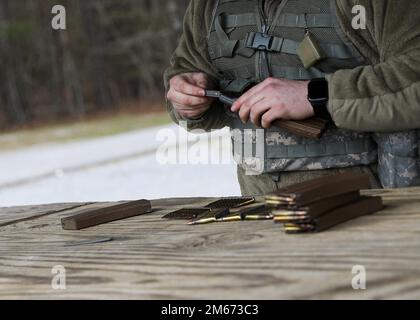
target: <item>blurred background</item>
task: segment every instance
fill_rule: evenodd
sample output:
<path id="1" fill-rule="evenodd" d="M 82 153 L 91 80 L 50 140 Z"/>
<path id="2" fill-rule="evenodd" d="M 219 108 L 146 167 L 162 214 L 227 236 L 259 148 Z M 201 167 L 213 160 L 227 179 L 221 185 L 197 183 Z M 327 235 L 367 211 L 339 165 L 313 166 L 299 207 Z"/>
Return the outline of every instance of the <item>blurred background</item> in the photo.
<path id="1" fill-rule="evenodd" d="M 179 130 L 171 123 L 165 109 L 162 75 L 182 31 L 182 19 L 189 0 L 71 0 L 65 1 L 33 0 L 0 0 L 0 206 L 81 201 L 105 201 L 129 199 L 189 196 L 226 196 L 239 194 L 234 163 L 213 165 L 161 165 L 156 160 L 156 151 L 161 143 L 156 138 L 159 131 L 164 129 Z M 54 16 L 50 11 L 54 5 L 63 5 L 66 9 L 66 30 L 53 30 L 50 23 Z M 222 130 L 219 135 L 228 135 L 227 130 Z M 230 145 L 222 145 L 229 152 Z"/>

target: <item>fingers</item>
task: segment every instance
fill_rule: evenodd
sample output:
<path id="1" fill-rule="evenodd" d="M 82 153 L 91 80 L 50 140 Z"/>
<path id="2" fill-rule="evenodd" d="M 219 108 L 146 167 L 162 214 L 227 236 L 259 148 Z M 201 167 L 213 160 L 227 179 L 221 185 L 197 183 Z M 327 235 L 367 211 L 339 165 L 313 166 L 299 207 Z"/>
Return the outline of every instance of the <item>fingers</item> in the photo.
<path id="1" fill-rule="evenodd" d="M 256 85 L 246 92 L 240 97 L 235 102 L 232 106 L 231 109 L 232 112 L 236 112 L 240 110 L 244 102 L 246 101 L 255 94 L 259 92 L 262 86 L 262 83 Z"/>
<path id="2" fill-rule="evenodd" d="M 271 105 L 268 100 L 264 100 L 263 103 L 258 104 L 253 107 L 250 112 L 250 121 L 258 127 L 261 127 L 261 119 L 262 115 L 271 109 Z"/>
<path id="3" fill-rule="evenodd" d="M 307 82 L 272 78 L 268 78 L 245 93 L 233 104 L 231 110 L 238 113 L 241 120 L 245 123 L 250 120 L 258 127 L 269 128 L 275 120 L 281 119 L 286 120 L 299 120 L 306 119 L 312 116 L 314 112 L 312 107 L 307 99 Z"/>
<path id="4" fill-rule="evenodd" d="M 175 90 L 176 89 L 171 89 L 168 91 L 167 98 L 168 100 L 175 104 L 188 107 L 196 107 L 211 103 L 211 99 L 204 97 L 196 96 L 185 94 Z"/>
<path id="5" fill-rule="evenodd" d="M 255 107 L 261 107 L 261 104 L 266 102 L 267 98 L 268 99 L 266 95 L 264 90 L 262 90 L 251 96 L 243 102 L 239 110 L 239 114 L 241 118 L 245 122 L 249 121 L 250 115 L 250 114 Z"/>
<path id="6" fill-rule="evenodd" d="M 261 118 L 261 124 L 262 128 L 267 129 L 268 129 L 271 127 L 273 122 L 279 119 L 282 119 L 282 112 L 276 109 L 272 108 L 265 113 L 263 115 Z"/>
<path id="7" fill-rule="evenodd" d="M 258 95 L 254 97 L 252 97 L 244 102 L 239 110 L 239 116 L 243 123 L 245 123 L 249 121 L 251 110 L 255 107 L 259 106 L 263 103 L 264 97 L 265 96 Z"/>
<path id="8" fill-rule="evenodd" d="M 206 104 L 210 103 L 212 100 L 205 97 L 205 90 L 208 85 L 208 78 L 206 74 L 202 73 L 190 73 L 174 76 L 170 81 L 170 88 L 167 95 L 168 100 L 175 104 L 186 106 L 195 107 Z"/>
<path id="9" fill-rule="evenodd" d="M 199 87 L 203 89 L 209 89 L 210 87 L 208 76 L 204 73 L 192 73 L 191 76 L 193 80 L 193 84 L 194 83 Z"/>
<path id="10" fill-rule="evenodd" d="M 273 78 L 267 78 L 267 79 L 257 85 L 253 87 L 245 93 L 233 104 L 231 108 L 232 112 L 236 112 L 241 109 L 241 108 L 245 101 L 246 101 L 251 97 L 257 94 L 262 91 L 266 86 L 271 85 L 275 82 L 280 80 Z"/>
<path id="11" fill-rule="evenodd" d="M 177 77 L 172 78 L 170 82 L 170 88 L 176 91 L 185 95 L 204 97 L 205 93 L 204 88 L 199 86 L 200 85 L 194 84 L 189 82 L 187 77 L 179 76 L 175 76 Z"/>
<path id="12" fill-rule="evenodd" d="M 183 117 L 190 119 L 196 119 L 203 115 L 209 108 L 213 100 L 213 99 L 205 97 L 205 90 L 208 86 L 208 78 L 206 74 L 202 73 L 187 73 L 189 74 L 184 74 L 173 77 L 170 81 L 170 87 L 166 98 L 173 103 L 172 104 L 179 114 Z"/>

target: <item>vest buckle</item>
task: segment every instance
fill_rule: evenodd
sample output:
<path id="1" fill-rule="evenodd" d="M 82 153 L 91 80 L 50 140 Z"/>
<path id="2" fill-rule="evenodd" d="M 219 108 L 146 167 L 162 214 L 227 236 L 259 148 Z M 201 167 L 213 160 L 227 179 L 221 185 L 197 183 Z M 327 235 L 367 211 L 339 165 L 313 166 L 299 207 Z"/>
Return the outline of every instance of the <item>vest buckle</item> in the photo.
<path id="1" fill-rule="evenodd" d="M 245 44 L 246 47 L 249 48 L 256 50 L 270 50 L 271 45 L 274 37 L 265 33 L 257 32 L 249 32 L 246 37 Z"/>

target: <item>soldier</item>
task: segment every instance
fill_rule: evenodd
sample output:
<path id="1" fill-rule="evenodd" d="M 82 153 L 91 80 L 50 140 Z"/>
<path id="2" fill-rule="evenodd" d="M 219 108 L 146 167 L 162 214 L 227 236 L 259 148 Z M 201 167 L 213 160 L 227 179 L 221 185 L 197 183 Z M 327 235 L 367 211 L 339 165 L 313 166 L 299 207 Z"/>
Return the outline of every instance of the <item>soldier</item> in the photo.
<path id="1" fill-rule="evenodd" d="M 404 187 L 420 185 L 419 141 L 420 109 L 420 7 L 419 1 L 403 0 L 376 1 L 360 0 L 192 0 L 185 16 L 183 35 L 165 74 L 165 84 L 167 91 L 168 111 L 175 122 L 186 121 L 190 130 L 198 128 L 208 130 L 229 126 L 233 132 L 264 127 L 264 154 L 255 157 L 254 161 L 238 162 L 238 178 L 243 195 L 257 195 L 269 193 L 290 184 L 340 172 L 369 173 L 373 187 Z M 335 125 L 319 140 L 306 139 L 271 126 L 273 120 L 301 120 L 328 112 Z M 239 117 L 230 117 L 221 103 L 205 97 L 204 89 L 216 89 L 237 94 L 239 98 L 229 111 L 237 113 Z M 259 143 L 254 139 L 244 139 L 242 135 L 234 145 L 235 158 L 243 160 L 244 145 Z M 352 24 L 354 8 L 366 9 L 366 27 Z M 261 165 L 257 175 L 250 175 L 256 163 Z"/>

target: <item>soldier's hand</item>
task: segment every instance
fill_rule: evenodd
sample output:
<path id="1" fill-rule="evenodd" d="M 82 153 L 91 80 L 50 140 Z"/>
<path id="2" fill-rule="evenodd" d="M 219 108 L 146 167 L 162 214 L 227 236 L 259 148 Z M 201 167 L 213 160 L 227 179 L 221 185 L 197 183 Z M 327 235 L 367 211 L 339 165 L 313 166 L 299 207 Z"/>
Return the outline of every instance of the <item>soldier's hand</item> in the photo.
<path id="1" fill-rule="evenodd" d="M 170 81 L 170 88 L 167 94 L 167 98 L 172 104 L 176 111 L 183 117 L 189 119 L 196 119 L 202 116 L 210 107 L 214 99 L 205 97 L 205 89 L 208 89 L 210 84 L 208 76 L 204 73 L 196 73 L 186 73 L 172 77 Z"/>
<path id="2" fill-rule="evenodd" d="M 239 111 L 239 116 L 244 123 L 250 121 L 259 127 L 267 128 L 271 127 L 272 122 L 279 119 L 286 120 L 303 120 L 314 116 L 314 110 L 308 100 L 308 81 L 295 81 L 283 79 L 272 78 L 268 78 L 248 91 L 235 102 L 232 107 L 233 112 Z"/>

